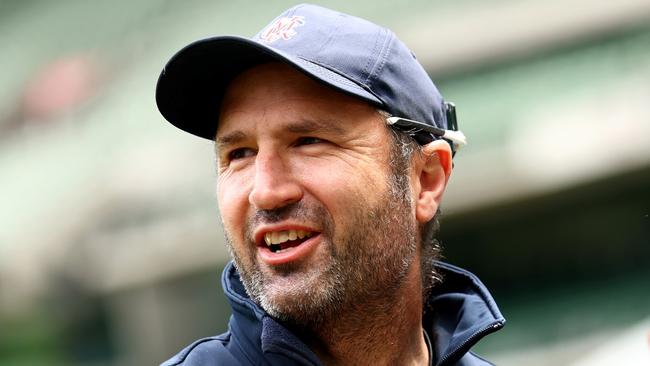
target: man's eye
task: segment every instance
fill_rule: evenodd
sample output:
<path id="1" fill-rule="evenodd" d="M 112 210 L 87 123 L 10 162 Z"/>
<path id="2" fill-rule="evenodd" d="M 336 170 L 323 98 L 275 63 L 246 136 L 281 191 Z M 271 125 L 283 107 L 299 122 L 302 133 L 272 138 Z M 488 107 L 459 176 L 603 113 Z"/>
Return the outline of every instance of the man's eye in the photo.
<path id="1" fill-rule="evenodd" d="M 231 161 L 253 156 L 255 153 L 252 149 L 248 148 L 238 148 L 228 153 L 228 159 Z"/>
<path id="2" fill-rule="evenodd" d="M 314 137 L 300 137 L 296 142 L 296 146 L 307 145 L 315 144 L 325 142 L 322 139 Z"/>

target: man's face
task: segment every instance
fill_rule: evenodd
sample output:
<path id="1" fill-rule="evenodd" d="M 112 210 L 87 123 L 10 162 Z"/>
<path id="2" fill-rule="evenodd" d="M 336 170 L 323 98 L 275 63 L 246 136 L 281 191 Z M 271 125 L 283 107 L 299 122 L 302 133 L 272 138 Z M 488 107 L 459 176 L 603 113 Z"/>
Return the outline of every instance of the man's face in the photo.
<path id="1" fill-rule="evenodd" d="M 248 70 L 233 81 L 223 102 L 216 142 L 219 174 L 217 191 L 220 211 L 228 243 L 245 286 L 250 296 L 272 315 L 280 319 L 305 325 L 323 322 L 344 308 L 362 304 L 388 296 L 401 286 L 418 252 L 417 225 L 411 197 L 397 191 L 411 191 L 409 187 L 395 187 L 397 181 L 389 166 L 391 138 L 383 120 L 372 106 L 317 83 L 285 65 L 267 64 Z"/>

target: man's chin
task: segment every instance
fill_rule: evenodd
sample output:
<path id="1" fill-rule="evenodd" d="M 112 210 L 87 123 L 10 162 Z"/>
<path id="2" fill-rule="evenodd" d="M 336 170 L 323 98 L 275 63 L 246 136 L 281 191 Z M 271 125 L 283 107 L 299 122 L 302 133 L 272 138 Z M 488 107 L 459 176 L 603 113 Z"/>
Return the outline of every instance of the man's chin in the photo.
<path id="1" fill-rule="evenodd" d="M 264 271 L 264 286 L 262 289 L 261 295 L 273 303 L 282 304 L 288 304 L 299 303 L 304 300 L 319 287 L 321 287 L 327 282 L 319 273 L 315 273 L 308 271 L 301 271 L 284 267 L 280 268 L 274 268 L 268 271 Z"/>
<path id="2" fill-rule="evenodd" d="M 265 279 L 265 285 L 257 300 L 260 306 L 272 316 L 278 319 L 302 325 L 320 322 L 323 316 L 331 312 L 332 305 L 340 302 L 341 292 L 339 287 L 321 273 L 283 272 Z"/>

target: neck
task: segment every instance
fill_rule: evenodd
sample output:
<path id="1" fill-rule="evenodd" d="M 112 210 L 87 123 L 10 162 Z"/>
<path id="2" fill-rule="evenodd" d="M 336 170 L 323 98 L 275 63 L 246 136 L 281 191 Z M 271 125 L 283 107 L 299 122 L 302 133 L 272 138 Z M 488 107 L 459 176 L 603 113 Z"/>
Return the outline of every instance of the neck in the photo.
<path id="1" fill-rule="evenodd" d="M 429 356 L 422 330 L 422 289 L 419 264 L 415 261 L 404 281 L 404 285 L 388 298 L 384 297 L 347 306 L 345 312 L 313 329 L 303 333 L 302 337 L 325 365 L 427 365 Z"/>

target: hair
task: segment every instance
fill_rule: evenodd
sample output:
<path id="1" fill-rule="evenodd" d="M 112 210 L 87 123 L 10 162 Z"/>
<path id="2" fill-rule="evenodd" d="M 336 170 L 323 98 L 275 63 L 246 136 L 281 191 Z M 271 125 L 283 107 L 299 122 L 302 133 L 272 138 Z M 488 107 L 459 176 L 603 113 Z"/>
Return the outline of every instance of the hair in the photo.
<path id="1" fill-rule="evenodd" d="M 424 154 L 422 146 L 411 136 L 403 132 L 386 125 L 390 133 L 391 139 L 391 146 L 389 160 L 389 164 L 393 178 L 391 184 L 391 189 L 394 196 L 405 200 L 410 203 L 411 199 L 410 190 L 410 171 L 412 168 L 412 160 L 415 155 L 421 156 Z M 438 236 L 440 228 L 439 217 L 442 215 L 439 207 L 433 218 L 419 227 L 420 233 L 420 246 L 421 250 L 420 265 L 422 284 L 422 293 L 425 305 L 428 297 L 433 287 L 442 280 L 441 276 L 435 268 L 435 262 L 441 257 L 441 246 Z M 382 110 L 377 110 L 383 119 L 390 117 L 390 114 Z"/>

